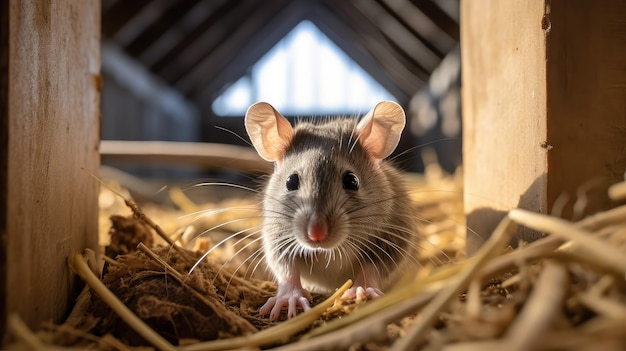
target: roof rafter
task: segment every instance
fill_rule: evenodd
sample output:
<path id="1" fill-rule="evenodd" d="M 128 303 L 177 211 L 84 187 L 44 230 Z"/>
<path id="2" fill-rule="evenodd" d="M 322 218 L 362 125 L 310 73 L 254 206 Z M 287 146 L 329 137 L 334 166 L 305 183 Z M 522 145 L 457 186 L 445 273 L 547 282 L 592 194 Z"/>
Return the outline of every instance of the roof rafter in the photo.
<path id="1" fill-rule="evenodd" d="M 191 73 L 189 74 L 190 80 L 186 82 L 188 90 L 182 89 L 195 101 L 206 104 L 211 102 L 221 91 L 225 85 L 235 81 L 246 73 L 247 69 L 255 63 L 273 47 L 294 27 L 303 20 L 310 7 L 304 6 L 297 1 L 282 0 L 283 7 L 278 10 L 269 8 L 251 18 L 249 22 L 239 26 L 235 32 L 231 33 L 231 38 L 220 47 Z"/>
<path id="2" fill-rule="evenodd" d="M 393 79 L 394 73 L 393 68 L 375 58 L 364 44 L 362 36 L 349 26 L 348 26 L 344 20 L 335 13 L 323 6 L 319 6 L 314 8 L 315 17 L 311 18 L 312 22 L 353 60 L 358 64 L 380 84 L 400 101 L 408 101 L 415 88 L 413 85 L 403 84 L 398 84 L 398 79 Z"/>
<path id="3" fill-rule="evenodd" d="M 111 4 L 103 15 L 107 17 L 108 20 L 102 22 L 102 31 L 105 36 L 112 37 L 123 27 L 135 18 L 138 12 L 150 3 L 150 0 L 137 0 L 132 2 L 121 1 Z"/>
<path id="4" fill-rule="evenodd" d="M 147 66 L 152 67 L 162 60 L 167 54 L 175 52 L 175 48 L 183 41 L 194 33 L 210 15 L 217 8 L 226 0 L 214 0 L 212 1 L 199 1 L 196 5 L 191 7 L 187 13 L 177 20 L 175 19 L 170 23 L 165 32 L 161 33 L 158 39 L 148 45 L 138 56 L 139 60 Z M 169 16 L 164 18 L 166 21 L 172 19 Z"/>
<path id="5" fill-rule="evenodd" d="M 163 34 L 183 17 L 189 13 L 200 0 L 168 0 L 163 3 L 159 3 L 158 9 L 161 13 L 151 24 L 149 27 L 145 27 L 142 31 L 133 37 L 132 40 L 121 44 L 126 44 L 126 51 L 133 56 L 138 56 L 152 44 L 160 39 Z M 155 8 L 154 12 L 158 11 Z"/>
<path id="6" fill-rule="evenodd" d="M 429 73 L 436 68 L 439 62 L 440 58 L 437 54 L 427 47 L 422 40 L 414 35 L 405 27 L 395 19 L 388 9 L 380 5 L 378 2 L 369 0 L 351 0 L 356 10 L 357 9 L 375 25 L 385 37 L 387 41 L 393 44 L 405 57 L 416 65 Z"/>
<path id="7" fill-rule="evenodd" d="M 203 56 L 210 54 L 208 51 L 221 36 L 228 33 L 222 29 L 224 23 L 228 24 L 231 21 L 244 18 L 243 12 L 250 13 L 250 7 L 255 5 L 253 0 L 231 0 L 223 2 L 210 13 L 208 17 L 189 33 L 169 52 L 150 68 L 169 81 L 175 81 L 181 77 L 184 73 L 201 60 Z"/>
<path id="8" fill-rule="evenodd" d="M 459 26 L 458 22 L 448 15 L 444 10 L 431 0 L 409 0 L 414 5 L 427 16 L 451 37 L 456 41 L 460 41 L 460 35 Z"/>
<path id="9" fill-rule="evenodd" d="M 428 79 L 429 72 L 411 62 L 400 53 L 398 53 L 381 32 L 372 22 L 359 11 L 355 11 L 355 6 L 347 1 L 332 1 L 332 7 L 356 32 L 361 34 L 360 38 L 360 42 L 381 65 L 383 67 L 387 67 L 389 73 L 404 91 L 413 93 L 421 86 L 422 82 Z"/>
<path id="10" fill-rule="evenodd" d="M 103 13 L 102 30 L 105 38 L 114 42 L 132 57 L 144 65 L 153 73 L 197 103 L 205 105 L 220 94 L 226 86 L 246 74 L 250 68 L 293 28 L 301 21 L 307 19 L 312 22 L 353 60 L 400 101 L 407 101 L 419 90 L 442 59 L 459 41 L 458 0 L 279 0 L 273 1 L 241 0 L 102 0 Z"/>
<path id="11" fill-rule="evenodd" d="M 441 58 L 445 57 L 446 54 L 457 42 L 438 26 L 435 22 L 416 7 L 407 1 L 385 0 L 375 0 L 382 6 L 400 23 L 416 37 L 421 39 L 420 40 Z"/>

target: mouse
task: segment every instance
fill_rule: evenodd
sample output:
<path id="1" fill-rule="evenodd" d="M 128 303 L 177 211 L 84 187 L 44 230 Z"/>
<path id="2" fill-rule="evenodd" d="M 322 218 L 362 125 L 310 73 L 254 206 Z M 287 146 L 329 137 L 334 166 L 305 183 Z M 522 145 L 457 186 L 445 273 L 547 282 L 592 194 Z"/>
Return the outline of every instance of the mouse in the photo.
<path id="1" fill-rule="evenodd" d="M 262 247 L 266 264 L 278 283 L 276 296 L 270 298 L 259 310 L 259 314 L 277 320 L 283 310 L 287 310 L 288 319 L 311 308 L 312 293 L 329 294 L 350 279 L 355 283 L 344 293 L 343 298 L 354 298 L 360 301 L 379 297 L 399 279 L 415 260 L 416 244 L 415 214 L 402 174 L 387 158 L 397 147 L 406 122 L 405 112 L 400 105 L 391 101 L 382 101 L 361 118 L 318 119 L 312 122 L 299 121 L 294 126 L 269 103 L 259 102 L 250 106 L 245 115 L 245 128 L 253 146 L 262 158 L 274 163 L 274 171 L 269 177 L 262 193 L 261 227 Z"/>

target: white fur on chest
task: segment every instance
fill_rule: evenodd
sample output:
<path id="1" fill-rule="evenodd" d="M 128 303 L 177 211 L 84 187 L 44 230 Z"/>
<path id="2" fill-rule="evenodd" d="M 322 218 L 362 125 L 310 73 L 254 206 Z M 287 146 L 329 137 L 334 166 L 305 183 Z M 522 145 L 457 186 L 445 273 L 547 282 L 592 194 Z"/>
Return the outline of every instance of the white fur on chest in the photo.
<path id="1" fill-rule="evenodd" d="M 344 255 L 341 258 L 338 253 L 333 254 L 321 252 L 306 258 L 301 258 L 295 262 L 300 272 L 302 287 L 311 292 L 325 294 L 332 293 L 349 279 L 355 280 L 356 276 L 361 269 L 359 263 L 352 260 Z"/>

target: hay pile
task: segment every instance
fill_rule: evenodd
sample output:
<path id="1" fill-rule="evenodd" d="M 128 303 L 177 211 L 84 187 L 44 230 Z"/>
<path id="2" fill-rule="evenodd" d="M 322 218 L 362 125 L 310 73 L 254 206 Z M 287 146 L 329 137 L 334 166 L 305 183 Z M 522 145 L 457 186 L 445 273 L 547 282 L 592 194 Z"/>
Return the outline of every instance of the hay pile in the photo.
<path id="1" fill-rule="evenodd" d="M 258 307 L 277 289 L 257 267 L 258 243 L 244 233 L 258 225 L 256 199 L 198 206 L 177 192 L 173 197 L 181 210 L 167 213 L 155 207 L 145 213 L 134 206 L 134 215 L 126 216 L 118 200 L 108 202 L 113 213 L 104 268 L 97 266 L 92 253 L 70 257 L 70 265 L 87 284 L 68 320 L 63 325 L 49 325 L 35 335 L 20 327 L 19 321 L 12 321 L 13 330 L 24 343 L 36 348 L 51 345 L 105 349 L 216 350 L 232 349 L 319 350 L 323 349 L 378 350 L 622 350 L 626 347 L 626 205 L 573 223 L 516 209 L 509 213 L 475 257 L 465 260 L 463 256 L 465 228 L 463 220 L 461 177 L 444 175 L 437 167 L 430 167 L 424 176 L 410 176 L 421 232 L 429 244 L 419 258 L 425 268 L 379 299 L 362 303 L 337 300 L 349 282 L 330 297 L 316 296 L 313 310 L 288 321 L 272 322 L 256 314 Z M 516 249 L 505 248 L 518 224 L 549 234 L 544 238 Z M 612 198 L 626 199 L 625 182 L 610 189 Z M 189 274 L 190 270 L 206 250 L 214 248 L 210 254 Z M 221 245 L 215 245 L 234 233 L 241 234 Z M 181 214 L 202 213 L 181 218 Z M 199 237 L 207 227 L 213 229 Z"/>

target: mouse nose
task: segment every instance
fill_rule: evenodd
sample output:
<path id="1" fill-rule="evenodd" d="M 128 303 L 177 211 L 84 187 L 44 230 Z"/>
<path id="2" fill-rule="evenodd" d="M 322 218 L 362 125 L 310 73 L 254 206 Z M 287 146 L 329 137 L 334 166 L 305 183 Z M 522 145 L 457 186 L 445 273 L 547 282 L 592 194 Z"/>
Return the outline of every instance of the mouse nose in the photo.
<path id="1" fill-rule="evenodd" d="M 320 220 L 317 216 L 313 216 L 309 221 L 307 229 L 307 235 L 309 239 L 315 242 L 321 242 L 325 241 L 328 237 L 329 233 L 328 232 L 328 227 L 326 223 L 322 220 Z"/>

